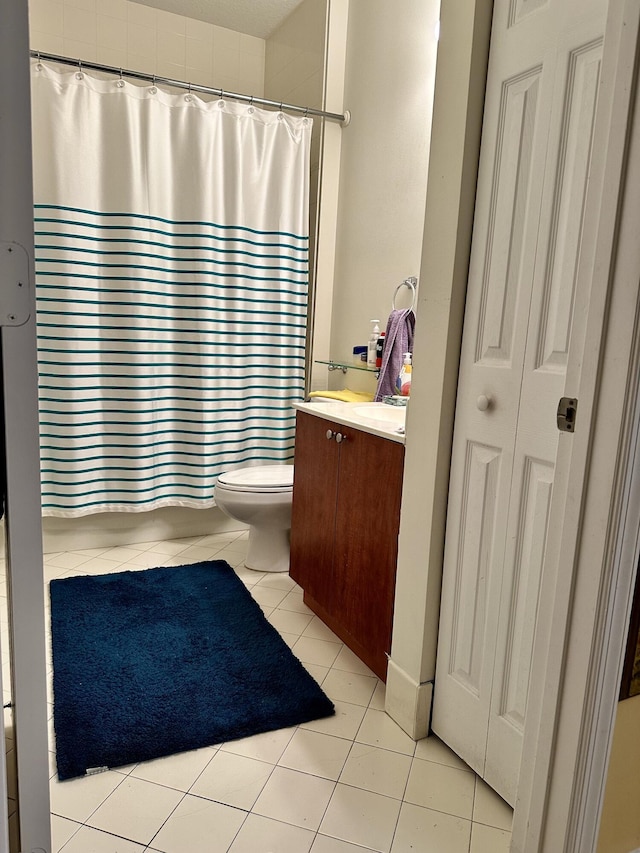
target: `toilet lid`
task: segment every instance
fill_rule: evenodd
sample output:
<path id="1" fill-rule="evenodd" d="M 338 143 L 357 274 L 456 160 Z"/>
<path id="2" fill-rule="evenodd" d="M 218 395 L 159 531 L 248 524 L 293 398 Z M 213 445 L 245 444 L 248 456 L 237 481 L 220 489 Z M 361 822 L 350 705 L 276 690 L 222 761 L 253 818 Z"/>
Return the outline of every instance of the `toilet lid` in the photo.
<path id="1" fill-rule="evenodd" d="M 233 470 L 221 474 L 217 482 L 227 488 L 238 491 L 286 491 L 292 489 L 294 468 L 292 465 L 268 465 L 264 466 L 247 467 Z"/>

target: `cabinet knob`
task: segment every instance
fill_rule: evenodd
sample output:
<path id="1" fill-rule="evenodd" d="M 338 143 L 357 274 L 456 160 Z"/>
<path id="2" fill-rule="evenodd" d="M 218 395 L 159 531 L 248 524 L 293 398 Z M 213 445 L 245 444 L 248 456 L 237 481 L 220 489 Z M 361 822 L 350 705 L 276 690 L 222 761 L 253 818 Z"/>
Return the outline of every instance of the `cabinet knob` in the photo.
<path id="1" fill-rule="evenodd" d="M 346 440 L 347 436 L 342 434 L 343 433 L 338 432 L 335 436 L 336 443 L 341 443 L 341 442 Z"/>
<path id="2" fill-rule="evenodd" d="M 326 433 L 326 437 L 329 441 L 330 440 L 336 436 L 336 432 L 329 429 Z"/>
<path id="3" fill-rule="evenodd" d="M 492 405 L 493 401 L 491 397 L 486 395 L 480 395 L 477 399 L 477 406 L 478 410 L 483 411 L 487 411 Z"/>

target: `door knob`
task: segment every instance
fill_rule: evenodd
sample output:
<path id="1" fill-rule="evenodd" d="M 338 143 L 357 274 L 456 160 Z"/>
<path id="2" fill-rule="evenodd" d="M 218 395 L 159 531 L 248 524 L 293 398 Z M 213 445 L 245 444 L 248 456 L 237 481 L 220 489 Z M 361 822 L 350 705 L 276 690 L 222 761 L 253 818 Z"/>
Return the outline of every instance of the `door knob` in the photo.
<path id="1" fill-rule="evenodd" d="M 340 443 L 345 440 L 346 440 L 347 436 L 342 434 L 343 433 L 338 432 L 335 436 L 336 443 Z"/>
<path id="2" fill-rule="evenodd" d="M 477 399 L 477 406 L 478 410 L 483 411 L 488 410 L 491 406 L 493 401 L 491 397 L 486 395 L 480 395 Z"/>
<path id="3" fill-rule="evenodd" d="M 329 441 L 330 440 L 336 436 L 336 432 L 329 429 L 326 432 L 326 437 Z"/>

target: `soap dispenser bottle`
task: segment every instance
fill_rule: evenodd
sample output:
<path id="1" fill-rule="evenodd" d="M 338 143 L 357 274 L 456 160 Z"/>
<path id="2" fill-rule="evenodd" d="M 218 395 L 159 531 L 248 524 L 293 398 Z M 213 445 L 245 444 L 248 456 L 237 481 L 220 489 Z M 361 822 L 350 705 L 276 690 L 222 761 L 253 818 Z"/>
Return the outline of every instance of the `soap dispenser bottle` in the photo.
<path id="1" fill-rule="evenodd" d="M 370 321 L 373 325 L 369 338 L 367 352 L 367 366 L 370 368 L 375 368 L 376 364 L 376 347 L 380 332 L 379 327 L 379 320 L 372 320 Z"/>
<path id="2" fill-rule="evenodd" d="M 399 395 L 407 397 L 410 395 L 412 373 L 411 352 L 404 353 L 403 363 L 396 383 L 396 387 Z"/>

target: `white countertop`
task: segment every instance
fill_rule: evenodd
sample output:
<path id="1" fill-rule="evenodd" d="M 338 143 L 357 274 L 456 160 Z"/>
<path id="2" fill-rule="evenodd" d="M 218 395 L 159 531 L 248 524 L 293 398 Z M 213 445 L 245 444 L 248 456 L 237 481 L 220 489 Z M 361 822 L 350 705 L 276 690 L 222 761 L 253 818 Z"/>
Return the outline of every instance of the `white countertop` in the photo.
<path id="1" fill-rule="evenodd" d="M 383 403 L 349 403 L 338 401 L 324 402 L 294 403 L 294 409 L 347 426 L 403 444 L 405 443 L 404 427 L 405 425 L 406 407 L 393 406 Z M 399 427 L 403 432 L 398 432 Z"/>

